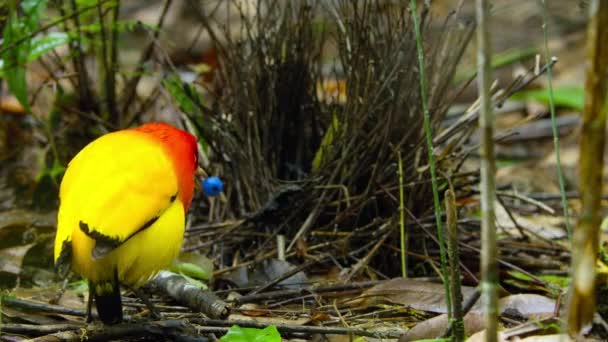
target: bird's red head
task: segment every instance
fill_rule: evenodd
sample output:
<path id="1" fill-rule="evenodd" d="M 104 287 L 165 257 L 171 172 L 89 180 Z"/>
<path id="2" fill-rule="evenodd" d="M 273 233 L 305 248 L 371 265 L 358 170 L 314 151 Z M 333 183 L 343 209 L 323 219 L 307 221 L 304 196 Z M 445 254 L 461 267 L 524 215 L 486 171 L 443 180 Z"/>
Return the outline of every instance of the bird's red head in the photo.
<path id="1" fill-rule="evenodd" d="M 191 202 L 194 190 L 194 178 L 198 163 L 198 151 L 196 139 L 192 134 L 165 123 L 148 123 L 134 129 L 136 130 L 147 133 L 159 140 L 167 149 L 175 167 L 176 174 L 179 180 L 179 198 L 184 205 L 186 212 Z"/>

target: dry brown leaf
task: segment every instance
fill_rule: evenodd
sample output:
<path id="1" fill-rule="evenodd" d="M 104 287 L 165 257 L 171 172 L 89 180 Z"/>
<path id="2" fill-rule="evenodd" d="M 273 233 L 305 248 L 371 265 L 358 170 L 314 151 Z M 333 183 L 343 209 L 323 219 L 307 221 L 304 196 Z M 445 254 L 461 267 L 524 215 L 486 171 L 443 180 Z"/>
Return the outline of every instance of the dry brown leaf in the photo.
<path id="1" fill-rule="evenodd" d="M 361 296 L 363 299 L 363 305 L 370 306 L 381 304 L 394 304 L 406 306 L 418 310 L 440 313 L 447 313 L 447 308 L 445 302 L 445 289 L 443 285 L 424 281 L 400 278 L 396 278 L 381 283 L 365 291 Z M 471 287 L 463 286 L 462 290 L 465 300 L 473 294 L 475 288 Z"/>
<path id="2" fill-rule="evenodd" d="M 555 306 L 555 301 L 537 294 L 519 294 L 505 297 L 500 299 L 500 314 L 536 320 L 552 317 Z M 414 341 L 421 339 L 428 339 L 435 338 L 442 335 L 447 329 L 448 324 L 447 319 L 447 314 L 443 314 L 419 323 L 406 333 L 398 342 Z M 467 335 L 473 334 L 480 331 L 484 328 L 483 315 L 479 301 L 465 317 L 465 331 Z"/>
<path id="3" fill-rule="evenodd" d="M 415 341 L 423 339 L 431 339 L 443 335 L 447 329 L 448 325 L 448 321 L 447 314 L 443 314 L 438 316 L 437 316 L 419 323 L 411 329 L 399 339 L 399 342 L 404 342 Z M 483 315 L 474 311 L 465 316 L 464 320 L 465 328 L 465 334 L 469 335 L 479 331 L 484 328 Z"/>
<path id="4" fill-rule="evenodd" d="M 4 272 L 9 273 L 15 275 L 19 275 L 21 271 L 22 262 L 24 257 L 28 251 L 35 244 L 30 244 L 17 246 L 0 250 L 0 272 Z"/>
<path id="5" fill-rule="evenodd" d="M 501 298 L 499 302 L 501 315 L 505 315 L 506 314 L 512 317 L 517 317 L 537 320 L 552 317 L 554 314 L 556 304 L 554 300 L 537 294 L 516 294 Z"/>
<path id="6" fill-rule="evenodd" d="M 549 240 L 555 240 L 565 238 L 567 234 L 565 230 L 562 226 L 564 222 L 564 218 L 554 216 L 537 214 L 533 216 L 527 217 L 522 216 L 512 211 L 511 214 L 515 220 L 525 231 L 529 231 Z M 495 202 L 495 209 L 497 226 L 508 231 L 511 235 L 519 235 L 519 231 L 504 206 L 501 205 L 500 202 Z"/>

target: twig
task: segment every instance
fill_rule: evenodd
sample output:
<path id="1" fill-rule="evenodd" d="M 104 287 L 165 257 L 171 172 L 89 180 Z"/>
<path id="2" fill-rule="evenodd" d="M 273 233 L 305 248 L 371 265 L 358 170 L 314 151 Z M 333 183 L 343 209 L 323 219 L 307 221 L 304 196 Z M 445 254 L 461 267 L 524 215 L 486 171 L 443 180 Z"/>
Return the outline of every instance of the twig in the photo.
<path id="1" fill-rule="evenodd" d="M 77 37 L 75 45 L 76 55 L 74 59 L 74 66 L 78 79 L 79 101 L 80 104 L 79 109 L 86 112 L 91 110 L 94 106 L 93 100 L 93 95 L 89 86 L 89 78 L 85 63 L 85 57 L 83 52 L 81 39 L 82 37 L 82 33 L 80 25 L 79 14 L 71 17 L 73 19 L 77 34 Z M 75 0 L 70 0 L 71 7 L 73 12 L 78 14 L 78 5 Z"/>
<path id="2" fill-rule="evenodd" d="M 482 289 L 484 315 L 484 321 L 486 329 L 486 342 L 497 342 L 498 318 L 498 298 L 497 294 L 498 274 L 496 233 L 494 205 L 495 195 L 495 168 L 493 138 L 494 124 L 494 118 L 492 110 L 492 101 L 490 95 L 491 73 L 491 58 L 492 54 L 489 30 L 489 0 L 476 0 L 477 36 L 478 50 L 477 54 L 478 76 L 478 85 L 481 101 L 479 124 L 481 132 L 481 146 L 480 150 L 481 164 L 481 187 L 482 235 L 481 269 L 482 277 L 481 285 Z"/>
<path id="3" fill-rule="evenodd" d="M 353 335 L 389 339 L 395 339 L 400 337 L 403 331 L 376 331 L 368 329 L 354 328 L 340 328 L 334 327 L 308 326 L 285 324 L 279 324 L 275 324 L 275 325 L 280 333 L 296 333 L 319 334 Z M 242 327 L 257 328 L 261 329 L 267 327 L 267 324 L 259 323 L 255 321 L 243 320 L 214 320 L 201 318 L 199 319 L 192 319 L 191 322 L 205 326 L 210 326 L 229 327 L 233 325 L 238 325 Z"/>
<path id="4" fill-rule="evenodd" d="M 458 242 L 457 220 L 458 220 L 455 196 L 450 182 L 450 188 L 445 192 L 446 222 L 448 242 L 448 253 L 450 265 L 450 288 L 452 300 L 452 305 L 453 319 L 449 322 L 453 329 L 452 339 L 457 342 L 464 341 L 465 335 L 462 305 L 461 277 L 459 261 L 460 257 Z"/>
<path id="5" fill-rule="evenodd" d="M 81 8 L 57 19 L 48 24 L 41 27 L 37 30 L 28 35 L 20 38 L 10 44 L 3 46 L 0 50 L 0 55 L 2 55 L 7 51 L 14 48 L 18 45 L 23 43 L 31 39 L 41 32 L 44 32 L 55 26 L 56 26 L 66 21 L 66 20 L 74 18 L 87 11 L 93 9 L 97 6 L 97 1 L 95 4 Z M 100 3 L 104 3 L 109 2 L 114 0 L 99 0 Z"/>
<path id="6" fill-rule="evenodd" d="M 424 127 L 427 147 L 429 167 L 431 176 L 434 210 L 437 229 L 437 235 L 440 253 L 441 271 L 446 294 L 446 303 L 448 308 L 448 316 L 451 317 L 451 298 L 449 290 L 449 276 L 448 272 L 446 251 L 441 216 L 441 210 L 436 173 L 435 160 L 430 118 L 430 114 L 428 106 L 427 83 L 425 72 L 424 52 L 422 42 L 422 36 L 419 23 L 417 9 L 416 0 L 411 0 L 410 3 L 414 28 L 415 32 L 418 57 L 420 92 L 421 97 L 424 121 Z"/>
<path id="7" fill-rule="evenodd" d="M 588 24 L 587 37 L 587 72 L 585 86 L 585 103 L 583 111 L 583 121 L 579 149 L 579 190 L 582 195 L 581 212 L 573 238 L 572 249 L 571 277 L 572 279 L 567 314 L 568 330 L 571 335 L 578 335 L 583 326 L 592 322 L 596 303 L 596 283 L 595 264 L 598 253 L 602 187 L 606 117 L 608 113 L 608 47 L 605 43 L 608 36 L 608 1 L 600 1 L 596 0 L 591 2 L 590 7 L 591 18 Z"/>
<path id="8" fill-rule="evenodd" d="M 151 41 L 141 57 L 138 64 L 133 77 L 126 82 L 125 90 L 126 94 L 124 95 L 123 102 L 122 113 L 126 114 L 135 97 L 137 86 L 142 76 L 145 67 L 145 63 L 152 55 L 157 40 L 160 34 L 165 18 L 172 3 L 172 0 L 166 0 L 158 21 L 156 30 L 155 30 Z M 128 123 L 132 120 L 128 119 L 124 121 Z"/>
<path id="9" fill-rule="evenodd" d="M 547 68 L 547 75 L 549 98 L 549 105 L 550 109 L 553 139 L 555 152 L 557 173 L 560 191 L 562 208 L 568 234 L 569 240 L 572 244 L 572 229 L 570 223 L 568 205 L 566 196 L 565 185 L 562 166 L 561 163 L 560 148 L 559 135 L 557 125 L 555 109 L 555 103 L 553 91 L 552 72 L 552 68 Z M 550 55 L 548 44 L 548 30 L 549 18 L 546 0 L 542 0 L 543 26 L 543 39 L 545 54 L 545 58 L 546 64 L 549 64 L 553 58 Z"/>
<path id="10" fill-rule="evenodd" d="M 33 341 L 58 341 L 77 341 L 82 341 L 85 336 L 87 341 L 103 341 L 124 340 L 128 338 L 136 338 L 140 339 L 146 337 L 158 339 L 166 339 L 174 341 L 181 341 L 204 342 L 209 340 L 205 337 L 201 337 L 195 327 L 186 320 L 166 320 L 162 321 L 153 321 L 137 323 L 120 324 L 109 326 L 103 326 L 91 325 L 74 331 L 66 332 L 62 332 L 60 336 L 55 335 L 48 338 L 44 336 Z"/>
<path id="11" fill-rule="evenodd" d="M 509 218 L 520 234 L 523 239 L 528 239 L 528 235 L 525 233 L 524 229 L 519 223 L 514 216 L 509 208 L 505 205 L 504 200 L 500 197 L 502 196 L 497 196 L 496 198 L 501 206 L 502 206 L 504 210 L 507 214 Z"/>
<path id="12" fill-rule="evenodd" d="M 352 290 L 362 290 L 377 285 L 383 281 L 367 281 L 365 282 L 349 283 L 315 287 L 310 288 L 288 289 L 262 293 L 242 296 L 234 299 L 235 304 L 240 304 L 256 302 L 272 299 L 276 299 L 304 295 L 309 293 L 318 294 L 333 292 L 342 292 Z"/>
<path id="13" fill-rule="evenodd" d="M 313 265 L 325 261 L 330 255 L 326 254 L 311 260 L 310 260 L 305 263 L 290 270 L 279 276 L 267 283 L 252 291 L 251 291 L 250 295 L 256 294 L 261 292 L 274 286 L 280 282 Z"/>
<path id="14" fill-rule="evenodd" d="M 399 149 L 398 154 L 398 166 L 399 188 L 399 219 L 400 229 L 401 259 L 401 263 L 402 277 L 407 279 L 407 261 L 406 257 L 408 249 L 408 239 L 409 235 L 406 229 L 405 223 L 404 200 L 403 173 L 403 166 L 401 152 Z"/>
<path id="15" fill-rule="evenodd" d="M 83 323 L 71 323 L 49 324 L 40 325 L 36 324 L 3 323 L 2 328 L 2 332 L 12 334 L 20 334 L 32 336 L 37 336 L 49 334 L 54 333 L 59 331 L 72 330 L 76 330 L 84 327 L 86 325 Z"/>
<path id="16" fill-rule="evenodd" d="M 529 196 L 514 192 L 502 191 L 495 191 L 496 195 L 501 196 L 503 196 L 515 198 L 533 205 L 543 210 L 552 215 L 556 214 L 555 213 L 555 210 L 549 206 Z"/>
<path id="17" fill-rule="evenodd" d="M 65 307 L 60 305 L 48 304 L 38 302 L 30 301 L 12 297 L 6 296 L 2 296 L 2 304 L 8 307 L 18 308 L 40 312 L 44 312 L 51 313 L 81 317 L 85 317 L 86 313 L 84 310 L 74 309 Z"/>
<path id="18" fill-rule="evenodd" d="M 186 306 L 197 312 L 201 312 L 211 317 L 216 318 L 226 317 L 229 313 L 227 304 L 216 296 L 213 292 L 207 290 L 203 290 L 189 283 L 187 279 L 177 274 L 167 271 L 161 271 L 155 278 L 146 285 L 154 289 L 159 290 L 173 298 L 181 304 Z"/>
<path id="19" fill-rule="evenodd" d="M 383 245 L 385 240 L 387 239 L 391 232 L 389 232 L 384 234 L 382 238 L 378 239 L 378 240 L 366 255 L 355 264 L 352 268 L 352 271 L 348 275 L 345 280 L 349 281 L 361 271 L 364 267 L 368 265 L 371 259 L 377 252 L 379 248 Z M 391 221 L 387 221 L 383 226 L 387 226 L 393 223 Z M 383 227 L 378 228 L 383 230 Z"/>
<path id="20" fill-rule="evenodd" d="M 107 107 L 111 120 L 115 126 L 122 128 L 124 112 L 122 111 L 118 111 L 116 100 L 116 76 L 118 64 L 118 18 L 120 10 L 120 1 L 117 1 L 113 9 L 113 13 L 111 25 L 111 41 L 108 53 L 108 68 L 106 71 L 107 93 L 106 91 L 107 99 Z"/>

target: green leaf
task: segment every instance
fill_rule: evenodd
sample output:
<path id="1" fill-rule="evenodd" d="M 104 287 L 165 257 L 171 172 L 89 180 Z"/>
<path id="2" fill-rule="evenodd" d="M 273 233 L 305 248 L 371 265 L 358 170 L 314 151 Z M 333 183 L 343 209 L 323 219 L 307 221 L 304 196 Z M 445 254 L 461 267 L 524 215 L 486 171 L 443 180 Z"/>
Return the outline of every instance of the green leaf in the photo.
<path id="1" fill-rule="evenodd" d="M 233 325 L 230 329 L 224 336 L 220 338 L 220 342 L 281 342 L 281 337 L 276 327 L 277 326 L 269 326 L 263 329 L 247 328 L 242 328 L 237 325 Z"/>
<path id="2" fill-rule="evenodd" d="M 172 75 L 162 82 L 164 87 L 167 89 L 174 100 L 183 112 L 191 114 L 194 114 L 199 112 L 198 104 L 202 103 L 202 100 L 198 94 L 197 90 L 191 85 L 181 81 L 178 75 Z"/>
<path id="3" fill-rule="evenodd" d="M 578 110 L 583 110 L 584 102 L 584 89 L 576 86 L 563 86 L 565 87 L 553 88 L 553 94 L 556 107 L 557 106 L 570 108 Z M 548 105 L 549 103 L 549 96 L 548 89 L 542 89 L 538 90 L 534 90 L 522 91 L 513 95 L 511 99 L 524 101 L 529 100 L 533 100 Z"/>
<path id="4" fill-rule="evenodd" d="M 21 18 L 25 23 L 29 30 L 27 34 L 33 33 L 37 28 L 39 24 L 40 16 L 47 6 L 47 0 L 22 0 L 21 3 L 21 7 L 25 15 Z"/>
<path id="5" fill-rule="evenodd" d="M 60 46 L 67 44 L 70 40 L 69 35 L 63 32 L 52 32 L 45 36 L 38 36 L 32 39 L 29 53 L 25 59 L 25 62 L 31 62 L 37 59 L 43 55 Z M 4 61 L 0 58 L 0 78 L 4 76 Z"/>
<path id="6" fill-rule="evenodd" d="M 47 0 L 23 0 L 20 4 L 24 13 L 23 17 L 18 17 L 16 7 L 10 6 L 8 21 L 3 33 L 4 41 L 3 46 L 7 50 L 1 57 L 3 61 L 2 65 L 7 83 L 10 90 L 29 113 L 30 109 L 27 90 L 26 72 L 25 66 L 31 53 L 33 39 L 23 39 L 34 33 L 39 24 L 40 15 L 46 7 Z"/>
<path id="7" fill-rule="evenodd" d="M 32 41 L 31 50 L 27 58 L 27 61 L 30 62 L 37 59 L 41 56 L 60 46 L 67 44 L 70 40 L 69 35 L 63 32 L 51 32 L 44 36 L 39 36 L 35 37 Z"/>
<path id="8" fill-rule="evenodd" d="M 70 41 L 70 37 L 66 33 L 60 32 L 53 32 L 45 36 L 41 36 L 33 38 L 31 42 L 29 54 L 25 58 L 24 63 L 31 62 L 39 58 L 53 49 L 66 44 Z M 0 59 L 0 78 L 5 77 L 5 66 L 11 65 L 10 63 L 6 64 L 4 62 L 4 60 Z"/>
<path id="9" fill-rule="evenodd" d="M 170 270 L 176 273 L 179 273 L 195 279 L 207 280 L 211 279 L 213 272 L 213 262 L 205 256 L 197 253 L 181 253 L 177 261 L 171 266 Z"/>
<path id="10" fill-rule="evenodd" d="M 99 1 L 97 0 L 76 0 L 76 4 L 83 7 L 89 7 L 94 5 Z"/>
<path id="11" fill-rule="evenodd" d="M 339 120 L 336 114 L 334 113 L 332 118 L 332 122 L 330 126 L 325 133 L 325 134 L 318 149 L 315 154 L 312 164 L 312 170 L 314 171 L 318 170 L 324 161 L 324 160 L 330 153 L 332 146 L 333 146 L 334 136 L 338 132 L 339 126 Z"/>
<path id="12" fill-rule="evenodd" d="M 134 31 L 137 27 L 142 27 L 152 31 L 156 30 L 156 26 L 146 24 L 137 20 L 119 20 L 119 21 L 110 25 L 112 30 L 115 26 L 118 32 L 130 32 Z M 89 25 L 82 25 L 80 28 L 81 32 L 84 32 L 92 34 L 99 34 L 101 31 L 101 24 L 97 22 Z M 75 35 L 77 33 L 74 31 Z"/>
<path id="13" fill-rule="evenodd" d="M 167 90 L 180 109 L 180 110 L 194 118 L 203 118 L 203 113 L 201 109 L 203 102 L 203 100 L 198 91 L 194 85 L 183 82 L 178 75 L 174 74 L 165 79 L 162 83 L 163 87 Z M 204 139 L 200 139 L 200 140 L 204 153 L 208 153 L 209 145 Z"/>
<path id="14" fill-rule="evenodd" d="M 27 87 L 25 66 L 27 55 L 29 54 L 30 42 L 26 41 L 20 44 L 17 43 L 27 29 L 24 26 L 17 16 L 16 11 L 13 7 L 9 15 L 9 19 L 4 30 L 4 42 L 3 47 L 8 48 L 5 53 L 1 56 L 7 66 L 11 66 L 4 71 L 7 83 L 10 90 L 24 107 L 26 111 L 30 111 L 27 93 Z M 17 44 L 9 49 L 13 44 Z"/>
<path id="15" fill-rule="evenodd" d="M 70 290 L 77 294 L 82 295 L 86 294 L 87 293 L 89 289 L 88 285 L 88 281 L 82 279 L 77 281 L 76 281 L 69 284 Z"/>

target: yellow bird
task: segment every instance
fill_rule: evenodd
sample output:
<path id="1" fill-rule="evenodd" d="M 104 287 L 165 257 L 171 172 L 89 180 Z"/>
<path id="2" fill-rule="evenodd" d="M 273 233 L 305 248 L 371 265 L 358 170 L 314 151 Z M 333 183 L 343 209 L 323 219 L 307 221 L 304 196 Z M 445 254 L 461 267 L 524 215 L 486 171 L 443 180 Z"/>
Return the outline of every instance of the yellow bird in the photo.
<path id="1" fill-rule="evenodd" d="M 136 290 L 164 267 L 168 266 L 177 255 L 182 243 L 185 226 L 185 215 L 193 197 L 195 172 L 197 167 L 198 155 L 196 139 L 190 134 L 164 123 L 148 123 L 137 128 L 123 130 L 107 134 L 93 141 L 78 153 L 69 164 L 60 186 L 60 205 L 58 213 L 58 225 L 54 248 L 55 265 L 61 275 L 66 275 L 70 268 L 88 280 L 91 294 L 94 298 L 100 319 L 108 325 L 122 322 L 122 308 L 119 283 Z M 89 297 L 89 311 L 92 302 Z"/>

